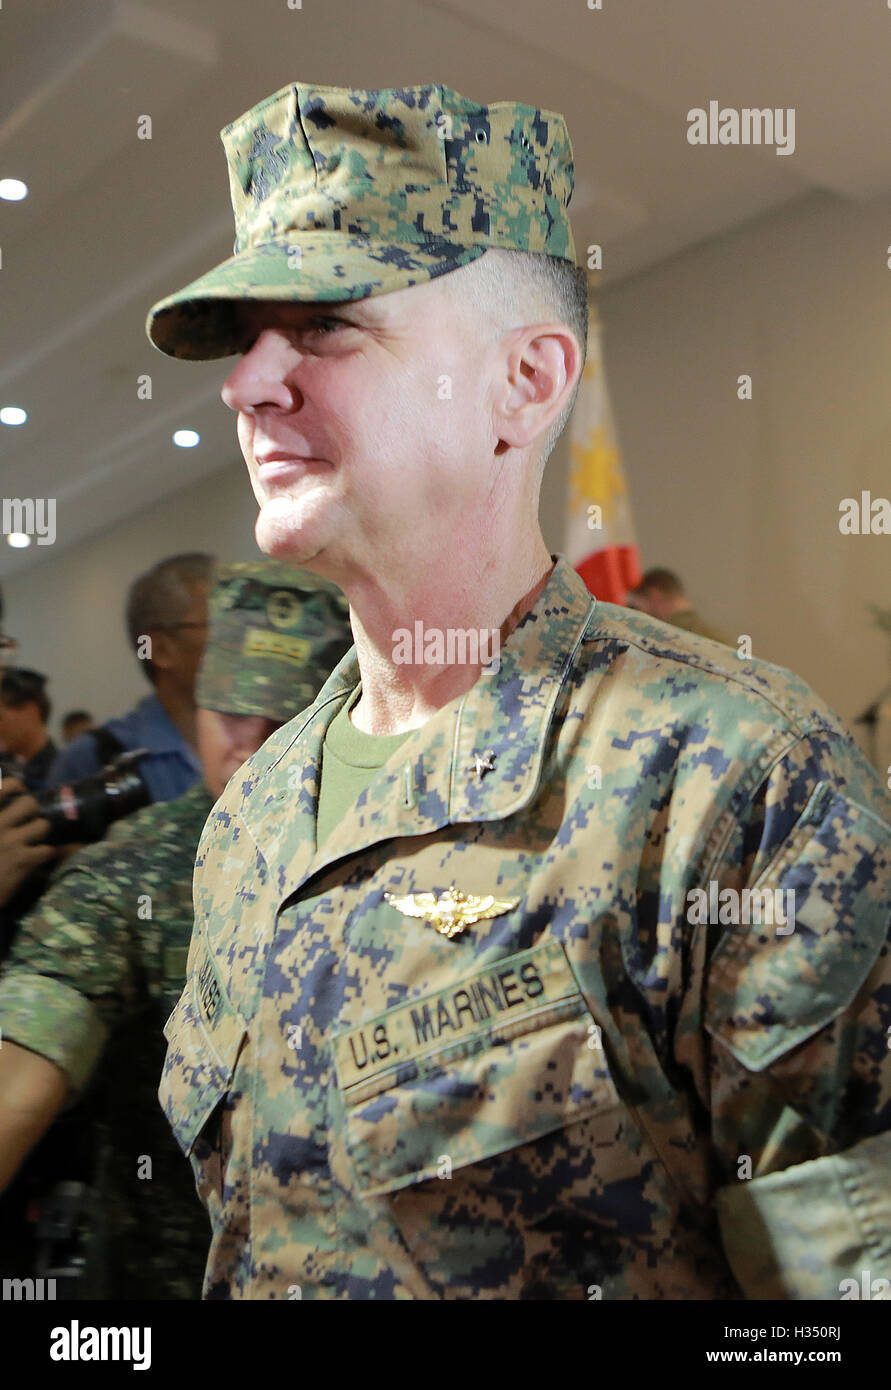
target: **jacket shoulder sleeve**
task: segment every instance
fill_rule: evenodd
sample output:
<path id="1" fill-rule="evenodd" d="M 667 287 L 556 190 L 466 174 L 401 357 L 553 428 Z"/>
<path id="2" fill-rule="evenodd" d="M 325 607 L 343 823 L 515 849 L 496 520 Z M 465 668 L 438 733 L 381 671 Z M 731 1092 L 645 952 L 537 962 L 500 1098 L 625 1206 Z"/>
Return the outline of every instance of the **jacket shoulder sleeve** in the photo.
<path id="1" fill-rule="evenodd" d="M 711 1041 L 709 1073 L 713 1141 L 723 1184 L 716 1199 L 726 1254 L 743 1291 L 754 1298 L 841 1298 L 848 1280 L 891 1281 L 891 1193 L 887 1179 L 891 1157 L 891 946 L 891 809 L 878 780 L 850 741 L 822 728 L 802 737 L 772 768 L 747 809 L 715 874 L 718 904 L 726 887 L 734 891 L 707 969 L 703 1022 Z"/>
<path id="2" fill-rule="evenodd" d="M 142 1000 L 142 981 L 135 938 L 137 895 L 145 888 L 131 854 L 102 842 L 84 849 L 63 866 L 34 909 L 23 917 L 0 981 L 0 1023 L 4 1036 L 46 1056 L 66 1072 L 75 1091 L 82 1087 L 91 1073 L 111 1032 Z"/>

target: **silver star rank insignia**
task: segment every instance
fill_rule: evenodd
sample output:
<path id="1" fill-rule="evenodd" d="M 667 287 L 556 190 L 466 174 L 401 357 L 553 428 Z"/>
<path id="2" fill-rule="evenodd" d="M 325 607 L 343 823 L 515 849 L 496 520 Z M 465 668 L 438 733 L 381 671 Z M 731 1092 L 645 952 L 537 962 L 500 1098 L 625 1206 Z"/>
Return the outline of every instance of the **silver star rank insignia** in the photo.
<path id="1" fill-rule="evenodd" d="M 441 934 L 452 939 L 480 920 L 496 917 L 512 910 L 519 905 L 519 899 L 500 900 L 491 895 L 482 897 L 463 894 L 452 886 L 440 895 L 428 892 L 398 896 L 385 892 L 384 899 L 404 915 L 425 920 Z"/>
<path id="2" fill-rule="evenodd" d="M 485 774 L 488 770 L 494 770 L 495 759 L 496 755 L 493 750 L 489 749 L 484 753 L 473 752 L 470 767 L 477 775 L 481 781 Z"/>

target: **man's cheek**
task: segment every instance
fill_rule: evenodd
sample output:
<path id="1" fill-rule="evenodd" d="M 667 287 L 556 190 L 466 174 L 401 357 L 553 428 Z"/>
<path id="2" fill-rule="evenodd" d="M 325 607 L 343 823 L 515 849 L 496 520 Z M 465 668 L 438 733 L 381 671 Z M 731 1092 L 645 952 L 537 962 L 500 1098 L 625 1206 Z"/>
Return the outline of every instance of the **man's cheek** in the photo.
<path id="1" fill-rule="evenodd" d="M 267 496 L 258 477 L 256 468 L 250 461 L 246 459 L 247 466 L 251 488 L 258 503 L 261 507 L 267 500 Z"/>
<path id="2" fill-rule="evenodd" d="M 246 461 L 250 468 L 253 455 L 252 449 L 254 430 L 254 421 L 240 411 L 237 418 L 236 430 L 238 441 Z"/>

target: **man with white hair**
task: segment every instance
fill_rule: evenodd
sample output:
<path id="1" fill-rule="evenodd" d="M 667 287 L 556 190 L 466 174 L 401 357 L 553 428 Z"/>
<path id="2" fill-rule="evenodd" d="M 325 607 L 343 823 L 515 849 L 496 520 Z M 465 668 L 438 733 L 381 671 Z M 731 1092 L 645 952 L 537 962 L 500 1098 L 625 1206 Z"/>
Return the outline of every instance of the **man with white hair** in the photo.
<path id="1" fill-rule="evenodd" d="M 841 1281 L 863 1267 L 888 1276 L 889 928 L 891 833 L 886 793 L 835 715 L 795 675 L 593 598 L 565 559 L 549 555 L 537 521 L 542 468 L 571 408 L 585 354 L 585 297 L 568 218 L 573 156 L 562 116 L 518 103 L 479 104 L 442 85 L 358 92 L 294 82 L 223 130 L 238 234 L 233 258 L 153 308 L 147 330 L 158 348 L 186 359 L 240 355 L 224 386 L 259 507 L 260 548 L 335 581 L 349 597 L 354 644 L 307 711 L 271 737 L 213 808 L 198 848 L 187 986 L 170 1020 L 161 1099 L 212 1218 L 205 1298 L 838 1298 Z M 794 894 L 794 932 L 774 933 L 732 914 L 743 888 Z M 713 882 L 715 913 L 690 910 Z"/>

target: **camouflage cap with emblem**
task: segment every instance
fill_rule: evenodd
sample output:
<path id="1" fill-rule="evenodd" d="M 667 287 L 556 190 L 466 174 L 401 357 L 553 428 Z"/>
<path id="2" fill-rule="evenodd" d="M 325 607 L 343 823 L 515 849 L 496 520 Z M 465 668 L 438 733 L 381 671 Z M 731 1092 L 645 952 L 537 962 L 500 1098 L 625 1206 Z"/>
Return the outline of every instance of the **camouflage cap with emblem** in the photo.
<path id="1" fill-rule="evenodd" d="M 311 702 L 352 642 L 347 599 L 334 584 L 275 560 L 217 565 L 209 603 L 210 632 L 196 687 L 197 705 L 226 713 L 261 715 L 286 722 Z"/>
<path id="2" fill-rule="evenodd" d="M 237 232 L 233 256 L 185 288 L 154 305 L 145 326 L 153 344 L 171 356 L 205 361 L 244 351 L 250 346 L 237 314 L 238 301 L 344 302 L 399 290 L 437 277 L 471 262 L 492 248 L 539 253 L 575 262 L 575 249 L 567 210 L 573 189 L 572 146 L 563 116 L 512 101 L 482 105 L 442 85 L 374 90 L 354 90 L 296 82 L 285 86 L 222 130 Z"/>

